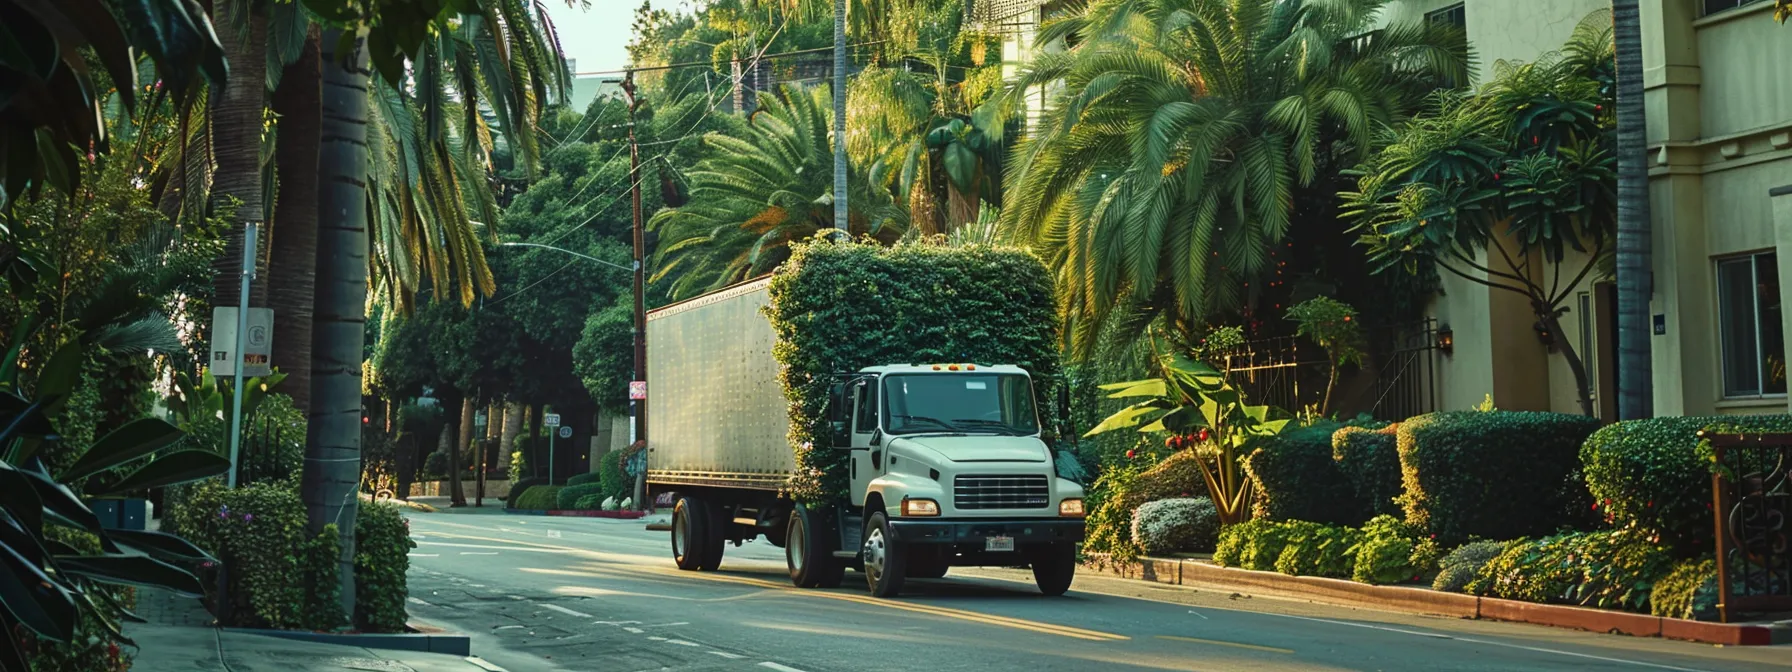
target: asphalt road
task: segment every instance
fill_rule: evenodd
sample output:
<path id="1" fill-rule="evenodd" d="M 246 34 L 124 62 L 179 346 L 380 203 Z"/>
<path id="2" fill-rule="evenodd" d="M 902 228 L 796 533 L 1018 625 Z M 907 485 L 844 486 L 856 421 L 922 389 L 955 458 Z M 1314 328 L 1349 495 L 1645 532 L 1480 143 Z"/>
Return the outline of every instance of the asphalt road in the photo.
<path id="1" fill-rule="evenodd" d="M 1394 614 L 1082 575 L 1067 596 L 1041 597 L 1026 571 L 956 568 L 944 580 L 912 581 L 900 600 L 872 599 L 857 572 L 838 590 L 797 590 L 787 581 L 782 550 L 760 541 L 729 548 L 719 573 L 679 572 L 669 557 L 668 533 L 646 531 L 642 522 L 445 512 L 410 515 L 416 548 L 410 570 L 411 616 L 472 635 L 474 654 L 511 672 L 693 670 L 776 672 L 1192 670 L 1413 670 L 1417 671 L 1602 670 L 1763 670 L 1792 668 L 1792 647 L 1722 647 L 1520 625 Z"/>

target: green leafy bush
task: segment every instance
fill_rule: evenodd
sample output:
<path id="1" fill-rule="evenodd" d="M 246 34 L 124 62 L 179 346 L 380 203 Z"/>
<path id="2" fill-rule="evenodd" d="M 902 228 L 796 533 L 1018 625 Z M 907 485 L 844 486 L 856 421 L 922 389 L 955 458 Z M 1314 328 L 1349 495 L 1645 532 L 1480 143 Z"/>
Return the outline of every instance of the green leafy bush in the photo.
<path id="1" fill-rule="evenodd" d="M 1363 527 L 1360 543 L 1351 550 L 1354 561 L 1351 578 L 1359 582 L 1374 584 L 1394 584 L 1416 579 L 1436 566 L 1438 550 L 1435 542 L 1428 538 L 1420 538 L 1418 531 L 1396 517 L 1384 515 L 1370 520 Z"/>
<path id="2" fill-rule="evenodd" d="M 1349 578 L 1355 563 L 1352 554 L 1362 539 L 1362 533 L 1356 529 L 1304 521 L 1288 521 L 1281 524 L 1285 544 L 1274 562 L 1274 570 L 1289 575 L 1317 576 L 1332 578 Z"/>
<path id="3" fill-rule="evenodd" d="M 1190 497 L 1207 491 L 1196 463 L 1197 456 L 1191 448 L 1174 452 L 1160 462 L 1142 471 L 1129 465 L 1106 469 L 1089 491 L 1091 506 L 1085 524 L 1089 541 L 1084 545 L 1088 550 L 1111 553 L 1116 560 L 1126 560 L 1137 556 L 1139 550 L 1132 540 L 1131 530 L 1134 511 L 1147 502 L 1177 497 Z"/>
<path id="4" fill-rule="evenodd" d="M 1286 524 L 1262 519 L 1253 519 L 1239 524 L 1225 527 L 1221 530 L 1213 557 L 1214 562 L 1223 566 L 1265 571 L 1273 571 L 1278 560 L 1289 540 L 1288 535 L 1290 531 Z"/>
<path id="5" fill-rule="evenodd" d="M 1443 558 L 1440 564 L 1440 571 L 1432 584 L 1435 590 L 1457 593 L 1462 593 L 1483 567 L 1504 552 L 1508 545 L 1506 542 L 1492 541 L 1478 541 L 1465 544 L 1453 550 Z"/>
<path id="6" fill-rule="evenodd" d="M 605 453 L 600 462 L 599 474 L 602 494 L 620 499 L 627 496 L 633 490 L 633 480 L 629 479 L 623 467 L 623 450 L 612 450 Z"/>
<path id="7" fill-rule="evenodd" d="M 1647 612 L 1653 585 L 1673 569 L 1673 558 L 1668 549 L 1637 528 L 1584 533 L 1571 533 L 1512 543 L 1506 550 L 1482 567 L 1466 590 L 1472 594 L 1536 602 L 1550 602 Z"/>
<path id="8" fill-rule="evenodd" d="M 774 352 L 782 365 L 781 380 L 790 405 L 790 439 L 799 469 L 791 484 L 793 496 L 802 501 L 816 501 L 845 495 L 849 455 L 828 445 L 832 439 L 826 409 L 832 374 L 890 362 L 944 361 L 1015 364 L 1034 375 L 1039 408 L 1047 408 L 1060 367 L 1058 355 L 1058 316 L 1052 274 L 1030 252 L 979 245 L 948 247 L 915 244 L 886 248 L 865 244 L 816 241 L 798 245 L 772 279 L 767 314 L 779 340 Z"/>
<path id="9" fill-rule="evenodd" d="M 1711 558 L 1681 561 L 1665 576 L 1654 584 L 1650 599 L 1651 615 L 1671 618 L 1704 620 L 1714 620 L 1717 616 L 1715 606 L 1718 594 L 1716 582 L 1716 562 Z"/>
<path id="10" fill-rule="evenodd" d="M 511 484 L 513 492 L 528 472 L 528 468 L 525 451 L 519 448 L 510 453 L 510 460 L 507 472 L 507 477 Z M 518 435 L 516 442 L 520 447 L 523 437 Z"/>
<path id="11" fill-rule="evenodd" d="M 575 503 L 574 508 L 578 510 L 598 510 L 602 508 L 602 503 L 605 499 L 604 495 L 598 494 L 588 494 L 578 499 Z"/>
<path id="12" fill-rule="evenodd" d="M 340 566 L 341 547 L 339 528 L 333 523 L 325 525 L 320 534 L 305 542 L 299 551 L 302 573 L 310 583 L 302 592 L 302 602 L 300 606 L 300 622 L 305 629 L 324 631 L 339 627 L 345 620 L 340 600 Z M 356 543 L 367 543 L 358 539 Z"/>
<path id="13" fill-rule="evenodd" d="M 514 508 L 522 510 L 551 510 L 558 507 L 558 494 L 563 486 L 548 485 L 544 484 L 531 487 L 524 491 L 517 499 L 517 503 Z"/>
<path id="14" fill-rule="evenodd" d="M 1332 457 L 1342 475 L 1350 483 L 1358 501 L 1366 508 L 1369 516 L 1392 515 L 1401 516 L 1403 511 L 1397 499 L 1404 491 L 1404 487 L 1397 441 L 1398 425 L 1389 425 L 1380 429 L 1352 426 L 1341 427 L 1331 437 Z"/>
<path id="15" fill-rule="evenodd" d="M 1258 494 L 1254 507 L 1254 516 L 1274 520 L 1302 520 L 1341 525 L 1360 525 L 1367 517 L 1365 504 L 1358 499 L 1354 489 L 1333 458 L 1332 435 L 1343 425 L 1333 421 L 1321 420 L 1307 426 L 1287 429 L 1278 435 L 1263 438 L 1245 460 L 1245 466 Z"/>
<path id="16" fill-rule="evenodd" d="M 407 614 L 404 606 L 408 597 L 407 578 L 410 551 L 417 546 L 410 536 L 409 524 L 396 505 L 372 502 L 362 502 L 356 521 L 356 545 L 354 558 L 356 601 L 355 625 L 362 630 L 372 632 L 402 632 L 406 630 Z"/>
<path id="17" fill-rule="evenodd" d="M 1591 499 L 1579 475 L 1579 446 L 1598 426 L 1598 420 L 1582 416 L 1541 412 L 1438 412 L 1412 419 L 1399 426 L 1398 441 L 1405 491 L 1401 499 L 1408 522 L 1432 533 L 1442 543 L 1457 543 L 1473 538 L 1512 538 L 1552 532 L 1560 528 L 1586 526 Z"/>
<path id="18" fill-rule="evenodd" d="M 1212 502 L 1205 497 L 1165 499 L 1146 503 L 1134 511 L 1131 532 L 1132 541 L 1147 554 L 1165 554 L 1185 551 L 1211 549 L 1215 542 L 1218 529 L 1217 511 Z"/>
<path id="19" fill-rule="evenodd" d="M 603 495 L 603 485 L 598 483 L 585 483 L 576 485 L 568 485 L 561 488 L 556 495 L 554 509 L 567 510 L 576 509 L 578 500 L 583 497 L 593 495 Z"/>
<path id="20" fill-rule="evenodd" d="M 263 482 L 227 489 L 217 478 L 193 485 L 168 515 L 191 542 L 218 558 L 227 567 L 228 596 L 232 601 L 230 625 L 252 627 L 330 629 L 342 620 L 339 607 L 334 615 L 307 600 L 308 586 L 337 580 L 335 556 L 340 552 L 332 530 L 323 534 L 329 539 L 315 539 L 306 533 L 306 511 L 294 481 Z M 330 562 L 318 562 L 317 558 L 332 558 Z"/>
<path id="21" fill-rule="evenodd" d="M 534 478 L 532 477 L 523 479 L 512 485 L 505 499 L 507 508 L 516 508 L 521 496 L 530 488 L 547 484 L 546 478 Z"/>
<path id="22" fill-rule="evenodd" d="M 601 476 L 599 472 L 589 472 L 587 473 L 577 474 L 571 477 L 567 480 L 565 485 L 572 486 L 598 482 Z"/>
<path id="23" fill-rule="evenodd" d="M 1701 447 L 1696 433 L 1718 422 L 1740 431 L 1792 432 L 1792 415 L 1760 415 L 1750 416 L 1667 417 L 1621 422 L 1602 428 L 1587 439 L 1579 454 L 1587 486 L 1606 519 L 1619 527 L 1636 524 L 1659 534 L 1685 558 L 1712 550 L 1713 542 L 1713 517 L 1709 507 L 1711 499 L 1710 451 Z"/>

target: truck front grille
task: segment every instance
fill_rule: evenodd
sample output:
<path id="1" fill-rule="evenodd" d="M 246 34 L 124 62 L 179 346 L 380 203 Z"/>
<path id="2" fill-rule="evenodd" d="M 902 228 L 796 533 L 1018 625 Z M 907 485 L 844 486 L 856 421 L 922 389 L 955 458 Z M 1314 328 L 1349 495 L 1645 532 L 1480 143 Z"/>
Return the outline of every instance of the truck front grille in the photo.
<path id="1" fill-rule="evenodd" d="M 1038 475 L 963 475 L 955 477 L 954 490 L 954 506 L 960 510 L 1017 509 L 1041 509 L 1050 507 L 1050 495 L 1047 477 Z"/>

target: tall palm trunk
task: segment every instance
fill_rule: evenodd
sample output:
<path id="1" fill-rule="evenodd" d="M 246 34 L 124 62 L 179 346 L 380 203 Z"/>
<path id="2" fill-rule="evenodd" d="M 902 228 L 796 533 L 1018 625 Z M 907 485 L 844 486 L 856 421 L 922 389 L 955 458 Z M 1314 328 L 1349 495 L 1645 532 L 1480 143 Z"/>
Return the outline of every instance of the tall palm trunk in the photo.
<path id="1" fill-rule="evenodd" d="M 218 38 L 231 68 L 224 89 L 213 93 L 211 110 L 216 168 L 211 198 L 215 209 L 236 200 L 236 209 L 224 252 L 214 262 L 214 306 L 234 306 L 238 303 L 244 230 L 247 222 L 264 220 L 263 174 L 261 161 L 264 109 L 266 101 L 267 13 L 250 9 L 254 0 L 229 0 L 218 4 Z M 250 305 L 266 305 L 265 281 L 253 284 Z"/>
<path id="2" fill-rule="evenodd" d="M 846 45 L 846 0 L 834 0 L 834 36 L 832 86 L 834 152 L 833 183 L 834 227 L 844 230 L 849 228 L 848 212 L 848 176 L 845 139 L 846 131 L 847 74 L 848 64 Z"/>
<path id="3" fill-rule="evenodd" d="M 268 301 L 278 317 L 274 325 L 272 362 L 287 375 L 280 391 L 290 396 L 294 406 L 302 415 L 309 412 L 318 225 L 317 176 L 321 118 L 321 78 L 318 38 L 315 27 L 296 62 L 286 68 L 271 102 L 280 119 L 275 157 L 278 185 L 274 221 L 269 239 Z"/>
<path id="4" fill-rule="evenodd" d="M 1618 206 L 1616 261 L 1618 304 L 1618 344 L 1619 414 L 1623 420 L 1652 417 L 1652 379 L 1650 305 L 1652 267 L 1644 93 L 1641 32 L 1638 0 L 1613 0 L 1616 59 Z"/>
<path id="5" fill-rule="evenodd" d="M 322 126 L 319 155 L 317 281 L 313 330 L 312 395 L 302 493 L 312 534 L 328 523 L 337 523 L 341 541 L 341 597 L 345 613 L 353 614 L 355 602 L 353 563 L 361 450 L 360 425 L 368 253 L 366 197 L 367 148 L 366 137 L 369 78 L 368 56 L 359 38 L 352 53 L 337 53 L 339 31 L 332 30 L 320 41 L 322 73 Z"/>
<path id="6" fill-rule="evenodd" d="M 464 464 L 461 458 L 473 441 L 473 423 L 475 412 L 474 400 L 469 396 L 462 399 L 458 421 L 458 440 L 448 454 L 449 460 L 449 486 L 452 506 L 466 506 L 465 490 L 462 485 L 465 474 Z"/>

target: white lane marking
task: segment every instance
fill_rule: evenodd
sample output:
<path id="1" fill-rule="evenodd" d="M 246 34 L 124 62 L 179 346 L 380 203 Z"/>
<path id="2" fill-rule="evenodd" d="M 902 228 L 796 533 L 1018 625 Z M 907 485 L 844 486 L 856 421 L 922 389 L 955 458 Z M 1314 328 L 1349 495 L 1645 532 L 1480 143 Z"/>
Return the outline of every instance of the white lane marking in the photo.
<path id="1" fill-rule="evenodd" d="M 668 641 L 668 638 L 655 636 L 652 636 L 648 638 L 653 641 Z"/>
<path id="2" fill-rule="evenodd" d="M 593 618 L 593 616 L 554 604 L 544 604 L 538 605 L 544 608 L 565 614 L 571 616 L 581 618 Z"/>
<path id="3" fill-rule="evenodd" d="M 411 534 L 412 539 L 426 539 L 430 538 L 426 535 L 418 534 Z"/>
<path id="4" fill-rule="evenodd" d="M 652 625 L 646 625 L 642 627 L 652 628 L 690 625 L 690 622 L 674 622 L 672 623 L 668 623 Z"/>
<path id="5" fill-rule="evenodd" d="M 1701 672 L 1697 669 L 1680 667 L 1567 651 L 1442 634 L 1429 633 L 1385 626 L 1283 614 L 1277 614 L 1284 618 L 1348 626 L 1418 636 L 1459 641 L 1467 643 L 1494 646 L 1594 660 L 1681 672 Z"/>
<path id="6" fill-rule="evenodd" d="M 744 656 L 727 652 L 712 650 L 708 653 L 729 659 L 742 659 Z"/>
<path id="7" fill-rule="evenodd" d="M 476 656 L 469 656 L 464 659 L 487 672 L 509 672 L 505 668 L 495 665 Z"/>
<path id="8" fill-rule="evenodd" d="M 784 665 L 775 662 L 768 661 L 759 663 L 759 666 L 778 671 L 779 672 L 805 672 L 804 670 Z"/>
<path id="9" fill-rule="evenodd" d="M 558 530 L 550 530 L 546 533 L 549 538 L 562 538 L 562 533 Z"/>
<path id="10" fill-rule="evenodd" d="M 515 595 L 508 595 L 509 599 L 520 601 L 527 599 L 521 596 Z"/>
<path id="11" fill-rule="evenodd" d="M 624 630 L 629 632 L 633 634 L 641 634 L 645 632 L 643 629 L 634 627 L 624 627 Z"/>
<path id="12" fill-rule="evenodd" d="M 609 625 L 614 626 L 638 624 L 640 623 L 640 621 L 597 621 L 592 624 L 594 625 Z"/>
<path id="13" fill-rule="evenodd" d="M 666 640 L 668 644 L 673 644 L 691 647 L 698 647 L 702 645 L 696 643 L 683 640 L 672 639 Z"/>
<path id="14" fill-rule="evenodd" d="M 414 604 L 425 606 L 433 607 L 434 605 L 430 603 L 420 599 L 416 597 L 407 597 L 407 601 Z"/>
<path id="15" fill-rule="evenodd" d="M 439 557 L 439 554 L 412 553 L 408 553 L 407 556 L 410 557 Z"/>
<path id="16" fill-rule="evenodd" d="M 494 556 L 499 555 L 499 552 L 485 552 L 463 551 L 459 553 L 462 555 Z"/>
<path id="17" fill-rule="evenodd" d="M 1204 620 L 1210 620 L 1209 618 L 1197 611 L 1190 609 L 1189 613 L 1196 615 Z"/>

